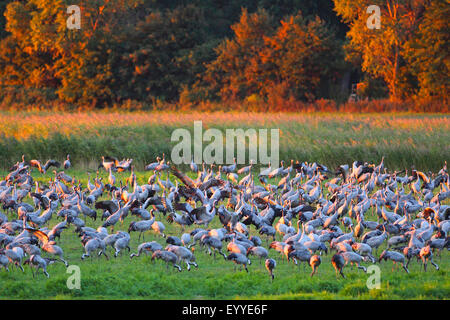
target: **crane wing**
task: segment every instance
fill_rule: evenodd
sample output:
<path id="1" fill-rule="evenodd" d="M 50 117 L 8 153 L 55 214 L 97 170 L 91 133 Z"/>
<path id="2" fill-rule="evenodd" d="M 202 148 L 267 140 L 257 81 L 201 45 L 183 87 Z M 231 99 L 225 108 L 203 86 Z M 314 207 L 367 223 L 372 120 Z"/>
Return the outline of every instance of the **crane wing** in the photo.
<path id="1" fill-rule="evenodd" d="M 61 166 L 60 162 L 59 162 L 55 160 L 49 159 L 51 160 L 48 160 L 44 166 L 44 170 L 46 171 L 51 166 L 55 166 L 53 167 L 59 168 Z"/>
<path id="2" fill-rule="evenodd" d="M 25 228 L 26 230 L 36 236 L 39 240 L 45 244 L 46 243 L 50 240 L 49 239 L 48 235 L 41 231 L 36 229 L 30 228 Z"/>
<path id="3" fill-rule="evenodd" d="M 193 180 L 189 178 L 189 177 L 178 170 L 175 165 L 172 165 L 170 168 L 171 172 L 187 186 L 192 189 L 195 188 L 195 184 Z"/>
<path id="4" fill-rule="evenodd" d="M 199 188 L 202 191 L 206 190 L 212 187 L 218 186 L 222 186 L 225 185 L 226 182 L 223 180 L 213 178 L 209 180 L 202 184 Z"/>
<path id="5" fill-rule="evenodd" d="M 105 156 L 104 159 L 105 161 L 110 162 L 115 162 L 113 163 L 117 164 L 119 163 L 118 159 L 112 156 Z"/>
<path id="6" fill-rule="evenodd" d="M 172 213 L 173 212 L 174 212 L 173 208 L 170 202 L 171 201 L 167 201 L 166 197 L 161 197 L 161 202 L 165 209 Z"/>
<path id="7" fill-rule="evenodd" d="M 42 170 L 42 167 L 40 161 L 33 159 L 34 160 L 30 160 L 30 163 L 29 161 L 31 167 L 35 167 L 36 168 L 40 171 Z"/>
<path id="8" fill-rule="evenodd" d="M 417 175 L 420 176 L 423 181 L 425 181 L 425 183 L 429 183 L 430 181 L 427 175 L 424 173 L 420 171 L 416 171 Z"/>

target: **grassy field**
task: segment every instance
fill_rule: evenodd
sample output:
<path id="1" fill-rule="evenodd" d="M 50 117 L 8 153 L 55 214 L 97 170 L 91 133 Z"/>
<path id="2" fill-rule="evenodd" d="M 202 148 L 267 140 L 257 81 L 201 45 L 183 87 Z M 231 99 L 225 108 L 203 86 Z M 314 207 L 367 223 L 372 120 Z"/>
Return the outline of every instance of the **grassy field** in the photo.
<path id="1" fill-rule="evenodd" d="M 436 170 L 442 167 L 444 161 L 450 159 L 450 115 L 392 114 L 330 114 L 314 113 L 310 114 L 270 113 L 174 113 L 152 112 L 117 113 L 87 112 L 83 113 L 45 112 L 12 112 L 0 111 L 0 168 L 6 168 L 20 159 L 21 155 L 25 153 L 27 159 L 38 159 L 45 161 L 51 157 L 62 161 L 68 153 L 79 168 L 95 169 L 102 155 L 110 155 L 119 158 L 133 158 L 138 170 L 142 170 L 144 165 L 154 161 L 155 157 L 164 153 L 170 157 L 172 147 L 178 142 L 171 142 L 171 133 L 178 128 L 186 128 L 192 132 L 194 121 L 203 120 L 203 130 L 215 127 L 224 133 L 226 128 L 280 129 L 280 159 L 320 162 L 332 168 L 344 163 L 351 163 L 356 160 L 378 163 L 384 155 L 387 167 L 391 169 L 408 169 L 413 165 L 422 170 Z"/>
<path id="2" fill-rule="evenodd" d="M 280 128 L 280 159 L 320 162 L 334 169 L 338 165 L 360 160 L 378 163 L 383 155 L 389 170 L 409 168 L 413 165 L 420 169 L 437 171 L 450 156 L 450 115 L 384 114 L 361 114 L 215 113 L 211 114 L 193 113 L 92 113 L 0 112 L 0 176 L 7 175 L 6 169 L 24 154 L 28 160 L 33 158 L 45 161 L 50 158 L 62 161 L 68 152 L 75 168 L 67 171 L 69 175 L 75 176 L 86 185 L 87 171 L 95 172 L 102 155 L 111 155 L 120 158 L 133 158 L 137 168 L 139 183 L 146 183 L 150 173 L 142 172 L 144 164 L 154 161 L 156 155 L 170 155 L 174 143 L 170 142 L 171 132 L 179 127 L 192 131 L 194 121 L 203 120 L 203 129 L 216 128 L 223 131 L 227 128 Z M 42 275 L 34 280 L 28 267 L 25 273 L 14 269 L 10 273 L 0 270 L 0 299 L 101 299 L 105 298 L 124 299 L 386 299 L 448 299 L 450 295 L 450 284 L 448 273 L 450 262 L 448 250 L 435 260 L 442 267 L 438 272 L 432 267 L 425 273 L 416 261 L 411 262 L 409 275 L 400 270 L 392 272 L 392 262 L 381 263 L 381 290 L 369 290 L 365 284 L 369 276 L 356 268 L 344 270 L 348 279 L 336 279 L 330 260 L 332 255 L 324 256 L 318 275 L 311 279 L 309 266 L 299 267 L 281 260 L 278 253 L 272 250 L 269 255 L 278 261 L 273 285 L 264 266 L 254 259 L 248 274 L 244 271 L 234 271 L 234 264 L 218 256 L 216 260 L 203 252 L 195 251 L 199 268 L 179 273 L 174 269 L 167 270 L 161 262 L 152 264 L 149 257 L 136 258 L 130 261 L 128 253 L 108 261 L 103 257 L 81 262 L 82 246 L 72 228 L 63 234 L 59 242 L 69 263 L 81 267 L 81 290 L 69 290 L 65 284 L 69 276 L 63 264 L 59 263 L 50 266 L 48 270 L 51 276 L 48 280 Z M 156 217 L 166 225 L 167 234 L 181 236 L 179 225 L 170 225 L 162 215 Z M 155 240 L 164 245 L 164 239 L 151 232 L 145 235 L 145 241 Z M 44 175 L 34 172 L 34 178 L 46 184 L 53 173 Z M 131 247 L 134 252 L 139 244 L 137 233 L 132 233 Z M 134 217 L 128 217 L 123 226 L 118 223 L 116 230 L 126 230 Z M 102 223 L 88 220 L 86 225 L 96 227 Z M 219 228 L 220 222 L 216 218 L 210 226 Z M 116 173 L 117 180 L 129 175 Z M 59 222 L 53 217 L 50 227 Z M 107 173 L 101 170 L 101 175 L 106 179 Z M 367 219 L 375 219 L 370 213 Z M 250 233 L 256 233 L 253 226 Z"/>
<path id="3" fill-rule="evenodd" d="M 393 272 L 391 262 L 376 263 L 381 269 L 381 289 L 369 290 L 365 284 L 370 275 L 360 270 L 347 267 L 344 271 L 346 279 L 337 279 L 330 261 L 332 253 L 322 257 L 322 263 L 316 276 L 310 278 L 311 269 L 307 266 L 296 266 L 283 260 L 277 252 L 271 249 L 270 256 L 278 261 L 273 284 L 263 264 L 253 258 L 248 274 L 244 271 L 234 271 L 234 264 L 218 255 L 215 260 L 197 247 L 195 253 L 199 265 L 198 269 L 192 268 L 189 272 L 185 269 L 180 273 L 173 268 L 167 269 L 161 261 L 152 264 L 148 255 L 130 260 L 128 252 L 116 258 L 108 251 L 110 258 L 108 262 L 104 257 L 81 260 L 83 248 L 79 239 L 72 228 L 63 232 L 61 239 L 58 243 L 63 249 L 70 265 L 78 265 L 81 270 L 81 290 L 71 290 L 67 288 L 66 281 L 70 275 L 62 263 L 57 263 L 49 266 L 50 280 L 42 274 L 33 279 L 30 269 L 26 266 L 25 273 L 13 268 L 10 274 L 0 269 L 0 281 L 1 285 L 0 298 L 5 299 L 192 299 L 450 299 L 450 283 L 448 271 L 450 266 L 450 255 L 448 251 L 443 252 L 441 258 L 434 257 L 440 268 L 438 272 L 431 264 L 427 272 L 423 272 L 422 265 L 413 260 L 410 265 L 410 275 L 400 268 Z M 178 225 L 168 223 L 158 212 L 157 219 L 166 225 L 166 234 L 179 236 L 183 233 Z M 70 169 L 66 173 L 80 178 L 85 186 L 87 177 L 83 170 Z M 145 234 L 145 241 L 155 240 L 165 246 L 165 240 L 151 231 Z M 116 230 L 126 231 L 131 221 L 137 217 L 128 216 L 123 224 L 117 223 Z M 46 182 L 53 176 L 49 173 L 44 175 L 34 172 L 33 176 L 37 181 Z M 138 245 L 138 233 L 132 233 L 130 248 L 135 252 Z M 140 185 L 147 181 L 149 173 L 138 172 L 137 175 Z M 130 173 L 116 173 L 117 181 L 126 178 Z M 94 222 L 89 219 L 87 225 L 93 227 L 100 226 L 101 221 Z M 209 227 L 221 227 L 217 216 Z M 49 225 L 53 226 L 58 222 L 54 216 Z M 366 220 L 375 220 L 373 214 L 369 213 Z M 107 173 L 101 170 L 101 175 L 106 179 Z M 256 230 L 251 226 L 250 233 L 255 234 Z M 187 231 L 194 229 L 196 225 L 188 227 Z M 362 263 L 367 267 L 371 263 Z M 277 234 L 277 241 L 282 238 Z M 380 247 L 378 255 L 382 252 Z"/>

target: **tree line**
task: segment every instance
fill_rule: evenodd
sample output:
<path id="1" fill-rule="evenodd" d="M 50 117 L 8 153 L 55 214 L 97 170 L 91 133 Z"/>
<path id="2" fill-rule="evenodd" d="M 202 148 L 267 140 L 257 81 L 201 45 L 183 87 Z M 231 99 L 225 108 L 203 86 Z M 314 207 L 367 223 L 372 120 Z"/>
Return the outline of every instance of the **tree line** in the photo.
<path id="1" fill-rule="evenodd" d="M 351 82 L 359 82 L 358 95 L 370 98 L 389 98 L 393 101 L 415 99 L 447 101 L 449 89 L 449 26 L 450 6 L 447 0 L 234 0 L 153 1 L 133 0 L 80 0 L 76 3 L 64 0 L 26 0 L 16 1 L 0 0 L 0 85 L 3 93 L 0 98 L 13 94 L 16 99 L 31 93 L 71 104 L 84 104 L 99 107 L 130 100 L 148 103 L 157 101 L 193 104 L 208 101 L 263 101 L 274 105 L 289 101 L 313 101 L 320 99 L 342 101 L 348 98 Z M 81 29 L 67 29 L 67 6 L 77 4 L 81 10 Z M 370 17 L 366 10 L 371 4 L 380 7 L 381 26 L 378 30 L 368 28 L 367 21 Z"/>

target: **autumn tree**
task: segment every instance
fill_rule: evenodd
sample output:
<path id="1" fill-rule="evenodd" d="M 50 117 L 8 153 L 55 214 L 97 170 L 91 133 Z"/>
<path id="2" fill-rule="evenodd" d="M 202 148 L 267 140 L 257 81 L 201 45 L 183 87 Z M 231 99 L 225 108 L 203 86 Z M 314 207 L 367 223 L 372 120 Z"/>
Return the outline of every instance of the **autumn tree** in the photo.
<path id="1" fill-rule="evenodd" d="M 277 68 L 289 69 L 287 59 L 282 66 L 264 59 L 275 52 L 276 46 L 267 41 L 276 31 L 284 17 L 301 9 L 308 18 L 319 16 L 330 25 L 341 30 L 342 25 L 332 13 L 332 0 L 257 0 L 193 0 L 187 5 L 185 0 L 163 1 L 123 0 L 81 0 L 74 3 L 68 0 L 0 0 L 0 87 L 23 88 L 56 94 L 63 102 L 89 104 L 100 106 L 129 99 L 148 101 L 156 98 L 168 101 L 175 101 L 183 90 L 194 92 L 194 99 L 216 97 L 242 99 L 254 92 L 264 95 L 270 85 L 279 83 L 274 79 L 281 76 Z M 68 15 L 67 7 L 74 4 L 81 8 L 81 29 L 69 30 L 66 25 Z M 293 81 L 287 79 L 282 80 L 291 87 Z M 291 93 L 302 96 L 300 92 L 289 89 Z M 242 8 L 247 8 L 244 14 L 240 16 Z M 224 41 L 225 36 L 230 36 L 230 40 Z"/>
<path id="2" fill-rule="evenodd" d="M 60 99 L 64 101 L 74 103 L 78 102 L 102 105 L 126 99 L 145 100 L 152 96 L 167 100 L 176 100 L 183 85 L 189 85 L 195 81 L 197 73 L 203 73 L 205 60 L 212 60 L 213 47 L 217 44 L 206 33 L 208 26 L 205 22 L 203 10 L 193 6 L 179 6 L 172 10 L 151 10 L 142 0 L 97 0 L 81 1 L 77 3 L 81 10 L 81 30 L 69 30 L 66 26 L 68 1 L 56 0 L 30 0 L 23 2 L 15 1 L 9 4 L 6 11 L 8 38 L 0 44 L 5 50 L 0 55 L 1 84 L 30 86 L 36 88 L 54 88 Z"/>
<path id="3" fill-rule="evenodd" d="M 419 27 L 416 37 L 412 38 L 406 45 L 405 53 L 407 60 L 410 64 L 414 74 L 417 78 L 419 88 L 418 93 L 418 97 L 430 100 L 435 99 L 444 99 L 448 101 L 448 97 L 450 93 L 450 80 L 449 76 L 450 72 L 450 25 L 449 21 L 450 13 L 450 5 L 444 1 L 433 1 L 426 9 L 423 20 Z"/>
<path id="4" fill-rule="evenodd" d="M 389 89 L 391 99 L 395 100 L 404 97 L 404 91 L 411 87 L 412 83 L 406 84 L 400 82 L 411 81 L 411 70 L 405 55 L 405 46 L 414 36 L 422 20 L 425 11 L 431 0 L 334 0 L 337 12 L 350 27 L 348 34 L 349 42 L 346 48 L 348 53 L 347 59 L 361 62 L 362 70 L 385 81 Z M 367 8 L 372 5 L 377 5 L 381 10 L 381 28 L 368 28 L 367 21 L 371 13 L 367 13 Z M 398 88 L 407 88 L 402 91 Z"/>
<path id="5" fill-rule="evenodd" d="M 6 20 L 4 14 L 3 14 L 6 10 L 6 5 L 14 0 L 0 0 L 0 39 L 1 39 L 7 36 L 7 33 L 5 29 L 6 24 Z"/>
<path id="6" fill-rule="evenodd" d="M 44 87 L 52 84 L 54 79 L 49 64 L 52 64 L 52 55 L 42 50 L 36 51 L 31 41 L 30 27 L 33 19 L 30 9 L 33 7 L 32 3 L 24 3 L 17 1 L 12 1 L 6 6 L 5 15 L 6 23 L 5 30 L 9 33 L 0 43 L 0 64 L 1 72 L 0 83 L 11 85 L 27 85 L 37 87 Z"/>
<path id="7" fill-rule="evenodd" d="M 250 14 L 244 8 L 239 21 L 231 27 L 234 33 L 234 37 L 226 40 L 218 46 L 216 50 L 218 58 L 210 64 L 206 73 L 207 80 L 214 91 L 218 92 L 219 96 L 226 100 L 231 99 L 242 99 L 253 93 L 258 93 L 265 84 L 264 81 L 268 74 L 268 71 L 262 61 L 260 54 L 265 49 L 265 37 L 269 37 L 273 34 L 272 18 L 267 11 L 261 9 L 254 13 Z"/>
<path id="8" fill-rule="evenodd" d="M 349 25 L 350 29 L 347 35 L 350 41 L 346 47 L 348 60 L 361 62 L 362 70 L 378 78 L 382 78 L 386 83 L 389 89 L 391 99 L 396 100 L 403 95 L 399 91 L 400 81 L 408 79 L 408 75 L 411 71 L 403 53 L 407 42 L 413 38 L 423 16 L 425 10 L 430 1 L 426 0 L 334 0 L 336 12 L 342 17 L 343 21 Z M 367 21 L 372 13 L 366 13 L 370 5 L 377 5 L 381 12 L 381 28 L 368 28 Z"/>
<path id="9" fill-rule="evenodd" d="M 300 14 L 283 19 L 277 29 L 272 27 L 270 16 L 264 9 L 249 15 L 244 9 L 240 21 L 232 26 L 235 35 L 232 39 L 226 40 L 217 48 L 218 58 L 209 65 L 207 72 L 208 80 L 213 88 L 217 88 L 220 97 L 224 99 L 242 99 L 254 94 L 266 97 L 271 94 L 275 87 L 282 88 L 284 98 L 292 98 L 302 100 L 311 100 L 319 96 L 320 85 L 327 79 L 337 79 L 338 61 L 342 56 L 340 44 L 336 39 L 334 34 L 321 19 L 306 19 Z"/>
<path id="10" fill-rule="evenodd" d="M 17 84 L 39 88 L 51 87 L 56 89 L 59 96 L 62 100 L 73 102 L 79 101 L 86 102 L 99 99 L 103 101 L 110 101 L 114 96 L 111 86 L 114 82 L 111 71 L 114 67 L 111 63 L 115 56 L 110 53 L 119 52 L 113 48 L 120 45 L 119 39 L 121 31 L 132 22 L 133 9 L 141 2 L 137 0 L 100 0 L 78 1 L 82 12 L 81 29 L 69 30 L 67 26 L 67 7 L 72 3 L 61 0 L 29 0 L 24 2 L 20 1 L 14 1 L 8 4 L 5 14 L 6 20 L 6 29 L 10 34 L 0 45 L 8 49 L 6 53 L 0 53 L 0 63 L 2 78 L 2 84 Z M 24 66 L 15 64 L 8 65 L 8 61 L 20 62 L 24 60 L 28 61 Z M 8 77 L 8 70 L 16 76 Z"/>
<path id="11" fill-rule="evenodd" d="M 323 20 L 318 17 L 314 19 L 306 19 L 300 14 L 281 21 L 280 25 L 273 36 L 265 38 L 266 48 L 260 52 L 262 63 L 266 65 L 271 65 L 270 72 L 270 82 L 265 84 L 262 89 L 265 95 L 269 94 L 272 86 L 282 83 L 288 88 L 288 93 L 296 99 L 301 100 L 313 100 L 321 95 L 320 91 L 321 85 L 330 86 L 333 81 L 339 78 L 339 72 L 343 66 L 342 62 L 343 58 L 341 47 L 342 43 L 337 40 L 333 31 L 328 28 Z"/>
<path id="12" fill-rule="evenodd" d="M 206 46 L 209 40 L 206 33 L 207 27 L 203 12 L 196 7 L 189 5 L 179 7 L 173 10 L 158 11 L 150 13 L 146 18 L 138 23 L 135 30 L 129 36 L 130 53 L 124 57 L 123 64 L 120 68 L 123 73 L 120 77 L 126 79 L 129 97 L 140 100 L 147 100 L 153 98 L 171 101 L 176 100 L 183 85 L 189 86 L 195 81 L 197 73 L 204 72 L 203 59 L 212 49 Z"/>

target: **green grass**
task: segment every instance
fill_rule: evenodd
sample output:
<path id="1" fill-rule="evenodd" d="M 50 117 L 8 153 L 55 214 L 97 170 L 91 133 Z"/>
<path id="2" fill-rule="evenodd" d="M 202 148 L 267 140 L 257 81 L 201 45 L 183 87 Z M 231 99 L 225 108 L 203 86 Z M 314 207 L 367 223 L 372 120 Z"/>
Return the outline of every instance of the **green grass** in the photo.
<path id="1" fill-rule="evenodd" d="M 61 239 L 58 243 L 63 249 L 70 265 L 78 265 L 81 270 L 81 290 L 69 290 L 65 284 L 69 276 L 64 265 L 59 263 L 49 266 L 50 280 L 42 274 L 34 279 L 28 266 L 24 273 L 12 267 L 10 273 L 0 269 L 0 298 L 5 299 L 192 299 L 450 299 L 450 283 L 448 271 L 450 266 L 449 251 L 442 252 L 442 258 L 435 257 L 435 261 L 439 264 L 441 270 L 437 271 L 430 264 L 427 272 L 423 272 L 422 265 L 413 260 L 409 268 L 411 273 L 407 274 L 400 268 L 392 273 L 392 262 L 381 262 L 381 289 L 368 290 L 366 283 L 369 275 L 358 269 L 344 268 L 346 279 L 337 279 L 330 261 L 332 254 L 324 255 L 318 274 L 310 278 L 310 266 L 299 267 L 281 260 L 279 254 L 271 249 L 270 257 L 277 259 L 276 278 L 272 284 L 264 265 L 256 259 L 252 259 L 248 274 L 244 271 L 234 271 L 234 264 L 218 255 L 215 260 L 197 247 L 195 253 L 199 267 L 188 272 L 184 267 L 181 273 L 172 268 L 168 270 L 162 262 L 151 263 L 150 256 L 135 258 L 130 261 L 128 251 L 116 259 L 109 248 L 110 261 L 96 257 L 82 261 L 81 256 L 84 252 L 80 240 L 71 228 L 63 232 Z M 180 236 L 182 232 L 179 225 L 168 223 L 163 216 L 157 213 L 157 219 L 166 225 L 166 234 Z M 68 175 L 77 176 L 86 186 L 87 177 L 84 171 L 72 169 L 67 171 Z M 165 240 L 150 231 L 145 234 L 145 241 L 155 240 L 165 246 Z M 131 221 L 137 217 L 128 216 L 123 224 L 117 223 L 115 230 L 126 231 Z M 43 175 L 34 172 L 32 177 L 41 182 L 48 182 L 52 174 Z M 130 247 L 134 253 L 138 245 L 138 233 L 132 233 Z M 138 181 L 141 185 L 148 179 L 149 173 L 137 172 Z M 87 219 L 87 226 L 97 227 L 103 222 Z M 125 179 L 130 173 L 115 173 L 117 181 Z M 209 227 L 220 227 L 220 223 L 216 217 Z M 53 226 L 58 222 L 54 216 L 49 225 Z M 108 173 L 101 171 L 100 175 L 106 179 Z M 375 219 L 371 212 L 366 219 L 371 220 Z M 185 230 L 190 231 L 198 226 L 194 225 Z M 253 225 L 249 233 L 256 234 Z M 277 241 L 282 238 L 277 234 Z M 383 251 L 380 247 L 378 255 Z M 371 264 L 363 263 L 366 267 Z"/>

